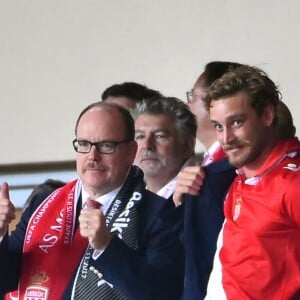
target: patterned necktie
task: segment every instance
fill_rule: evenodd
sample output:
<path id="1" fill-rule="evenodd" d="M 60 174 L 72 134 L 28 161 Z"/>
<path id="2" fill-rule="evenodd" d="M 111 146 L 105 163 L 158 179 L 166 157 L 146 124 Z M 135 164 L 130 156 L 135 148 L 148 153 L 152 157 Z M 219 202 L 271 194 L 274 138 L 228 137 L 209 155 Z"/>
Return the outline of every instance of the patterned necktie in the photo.
<path id="1" fill-rule="evenodd" d="M 89 198 L 88 198 L 86 202 L 86 207 L 88 208 L 92 208 L 99 209 L 101 207 L 101 203 L 100 203 L 93 199 Z"/>
<path id="2" fill-rule="evenodd" d="M 95 295 L 92 291 L 94 290 L 93 285 L 102 283 L 102 287 L 101 292 L 99 292 L 97 296 L 101 295 L 101 299 L 127 299 L 117 290 L 113 290 L 105 281 L 102 274 L 98 270 L 92 266 L 90 266 L 86 275 L 87 277 L 86 281 L 78 280 L 79 287 L 75 295 L 74 299 L 95 300 Z M 93 199 L 89 198 L 86 201 L 86 207 L 89 208 L 99 209 L 102 205 L 102 204 Z M 89 245 L 86 251 L 85 256 L 88 260 L 92 259 L 93 251 L 94 251 Z"/>

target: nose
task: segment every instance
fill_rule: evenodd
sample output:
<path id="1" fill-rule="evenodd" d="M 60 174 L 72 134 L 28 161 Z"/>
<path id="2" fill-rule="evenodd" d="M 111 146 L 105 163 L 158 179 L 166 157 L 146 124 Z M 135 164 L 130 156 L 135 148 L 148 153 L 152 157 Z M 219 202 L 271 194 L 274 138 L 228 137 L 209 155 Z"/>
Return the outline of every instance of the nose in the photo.
<path id="1" fill-rule="evenodd" d="M 154 150 L 155 148 L 155 143 L 154 139 L 152 135 L 148 135 L 150 136 L 147 136 L 143 139 L 142 146 L 144 149 L 150 150 Z"/>
<path id="2" fill-rule="evenodd" d="M 91 160 L 97 160 L 95 159 L 99 160 L 99 158 L 101 155 L 98 151 L 95 145 L 92 145 L 90 152 L 88 153 L 90 161 Z"/>
<path id="3" fill-rule="evenodd" d="M 229 127 L 224 127 L 223 131 L 221 132 L 221 136 L 219 140 L 222 144 L 230 144 L 235 138 L 234 134 L 231 128 Z"/>

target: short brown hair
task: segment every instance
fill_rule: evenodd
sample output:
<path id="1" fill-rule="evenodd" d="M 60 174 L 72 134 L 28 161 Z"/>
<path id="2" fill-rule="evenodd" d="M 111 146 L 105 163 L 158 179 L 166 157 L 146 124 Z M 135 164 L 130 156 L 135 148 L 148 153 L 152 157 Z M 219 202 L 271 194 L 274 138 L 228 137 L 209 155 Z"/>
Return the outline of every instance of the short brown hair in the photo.
<path id="1" fill-rule="evenodd" d="M 239 92 L 243 92 L 247 95 L 250 106 L 255 110 L 258 115 L 262 115 L 266 107 L 270 104 L 274 106 L 275 112 L 279 102 L 281 99 L 281 95 L 275 83 L 269 78 L 265 72 L 258 68 L 246 65 L 241 66 L 231 70 L 215 81 L 212 84 L 208 89 L 204 100 L 207 109 L 211 108 L 211 102 L 224 97 L 229 97 L 234 95 Z M 275 113 L 274 124 L 277 122 L 277 113 Z"/>

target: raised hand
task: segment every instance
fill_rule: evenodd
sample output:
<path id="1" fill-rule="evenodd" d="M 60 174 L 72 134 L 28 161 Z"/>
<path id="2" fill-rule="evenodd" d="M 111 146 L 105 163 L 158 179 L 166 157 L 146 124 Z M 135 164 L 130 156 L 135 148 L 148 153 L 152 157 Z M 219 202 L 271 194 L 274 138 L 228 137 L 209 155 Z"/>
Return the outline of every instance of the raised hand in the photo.
<path id="1" fill-rule="evenodd" d="M 10 200 L 9 193 L 9 189 L 8 184 L 5 182 L 1 184 L 0 189 L 0 236 L 4 236 L 8 229 L 8 227 L 12 220 L 16 218 L 15 212 L 15 208 L 13 204 Z"/>
<path id="2" fill-rule="evenodd" d="M 201 166 L 187 166 L 181 171 L 179 173 L 177 177 L 176 183 L 175 190 L 173 194 L 173 201 L 175 205 L 176 206 L 180 206 L 183 202 L 183 198 L 184 194 L 188 194 L 196 196 L 199 192 L 203 183 L 205 176 L 205 174 Z"/>
<path id="3" fill-rule="evenodd" d="M 97 207 L 88 201 L 87 207 L 82 209 L 80 213 L 79 220 L 80 232 L 82 236 L 88 238 L 90 246 L 95 249 L 100 250 L 104 250 L 110 242 L 112 238 L 112 234 L 109 231 L 106 225 L 105 221 L 105 217 L 101 209 Z"/>

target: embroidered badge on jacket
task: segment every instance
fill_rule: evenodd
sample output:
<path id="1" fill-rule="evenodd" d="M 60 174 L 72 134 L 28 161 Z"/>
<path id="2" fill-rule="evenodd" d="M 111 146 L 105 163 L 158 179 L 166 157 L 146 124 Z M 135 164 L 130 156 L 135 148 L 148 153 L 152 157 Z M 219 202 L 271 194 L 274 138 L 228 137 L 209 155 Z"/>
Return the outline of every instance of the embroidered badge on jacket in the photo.
<path id="1" fill-rule="evenodd" d="M 242 202 L 243 202 L 241 197 L 239 197 L 236 201 L 235 207 L 234 210 L 233 221 L 236 221 L 238 218 L 240 214 L 241 210 Z"/>

